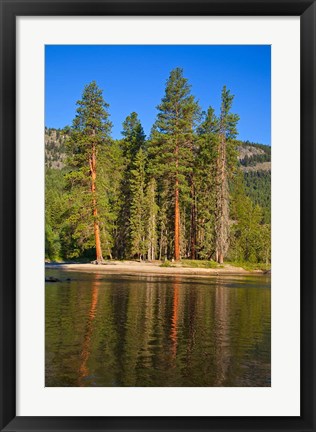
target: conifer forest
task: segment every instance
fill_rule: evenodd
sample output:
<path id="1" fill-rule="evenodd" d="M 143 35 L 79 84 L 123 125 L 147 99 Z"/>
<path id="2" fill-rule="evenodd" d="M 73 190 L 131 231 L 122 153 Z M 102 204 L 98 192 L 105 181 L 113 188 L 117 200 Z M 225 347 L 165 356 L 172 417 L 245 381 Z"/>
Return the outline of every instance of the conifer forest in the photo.
<path id="1" fill-rule="evenodd" d="M 221 90 L 220 109 L 217 113 L 212 106 L 202 111 L 183 70 L 175 67 L 166 78 L 165 90 L 157 104 L 157 114 L 149 135 L 145 135 L 141 120 L 136 112 L 131 112 L 122 124 L 122 139 L 112 139 L 111 108 L 107 102 L 107 88 L 101 89 L 95 81 L 86 84 L 78 98 L 75 117 L 70 125 L 62 129 L 45 128 L 45 259 L 52 261 L 83 261 L 101 264 L 111 259 L 124 260 L 175 262 L 182 260 L 208 261 L 220 264 L 231 262 L 267 264 L 271 263 L 271 147 L 238 140 L 239 115 L 234 109 L 234 96 L 224 84 Z"/>

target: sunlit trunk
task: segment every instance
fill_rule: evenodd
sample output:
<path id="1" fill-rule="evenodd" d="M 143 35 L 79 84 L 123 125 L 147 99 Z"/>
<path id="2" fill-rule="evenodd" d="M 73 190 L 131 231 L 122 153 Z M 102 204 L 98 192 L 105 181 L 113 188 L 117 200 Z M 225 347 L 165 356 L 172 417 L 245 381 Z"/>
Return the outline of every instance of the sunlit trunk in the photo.
<path id="1" fill-rule="evenodd" d="M 216 261 L 221 264 L 224 262 L 224 258 L 228 248 L 229 215 L 228 202 L 228 188 L 226 168 L 226 139 L 222 134 L 219 150 L 219 154 L 217 160 L 217 204 L 216 227 Z"/>
<path id="2" fill-rule="evenodd" d="M 98 263 L 103 261 L 103 260 L 100 237 L 100 229 L 99 224 L 97 207 L 96 190 L 96 151 L 95 146 L 93 146 L 92 155 L 90 160 L 91 182 L 91 188 L 93 204 L 93 208 L 94 230 L 95 241 L 96 253 L 96 260 Z"/>
<path id="3" fill-rule="evenodd" d="M 174 257 L 176 261 L 180 260 L 180 218 L 179 197 L 179 189 L 178 168 L 178 164 L 179 162 L 178 157 L 179 148 L 178 150 L 178 145 L 177 143 L 175 152 L 176 160 L 176 169 L 175 190 L 175 216 L 174 221 L 175 225 L 174 230 Z"/>
<path id="4" fill-rule="evenodd" d="M 196 259 L 196 208 L 195 197 L 194 180 L 192 175 L 191 177 L 191 203 L 190 234 L 190 255 L 191 259 Z"/>
<path id="5" fill-rule="evenodd" d="M 175 242 L 174 251 L 175 259 L 176 261 L 180 260 L 180 219 L 179 198 L 179 192 L 178 179 L 176 179 L 175 192 L 175 237 L 174 235 Z"/>

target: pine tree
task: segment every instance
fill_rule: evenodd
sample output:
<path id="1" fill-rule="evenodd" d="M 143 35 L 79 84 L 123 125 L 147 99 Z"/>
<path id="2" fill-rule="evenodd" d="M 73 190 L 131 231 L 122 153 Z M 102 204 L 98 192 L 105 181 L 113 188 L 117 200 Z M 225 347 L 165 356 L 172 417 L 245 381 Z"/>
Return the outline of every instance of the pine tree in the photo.
<path id="1" fill-rule="evenodd" d="M 132 255 L 137 255 L 140 260 L 147 251 L 146 242 L 146 217 L 145 194 L 145 171 L 146 157 L 144 152 L 141 148 L 136 155 L 131 174 L 130 184 L 131 196 L 130 221 L 131 243 L 131 251 Z"/>
<path id="2" fill-rule="evenodd" d="M 147 252 L 148 261 L 155 260 L 156 255 L 157 239 L 157 219 L 158 207 L 156 203 L 156 191 L 157 187 L 156 182 L 153 177 L 149 182 L 146 189 L 146 194 L 145 198 L 146 204 L 146 218 Z"/>
<path id="3" fill-rule="evenodd" d="M 195 164 L 195 190 L 196 212 L 196 245 L 198 256 L 203 259 L 210 259 L 215 251 L 215 190 L 216 166 L 216 160 L 218 141 L 218 120 L 212 107 L 209 107 L 207 113 L 203 113 L 203 120 L 198 129 L 198 149 Z"/>
<path id="4" fill-rule="evenodd" d="M 124 161 L 124 166 L 122 171 L 120 207 L 118 223 L 120 227 L 117 234 L 116 241 L 116 249 L 117 255 L 121 258 L 128 256 L 132 253 L 131 236 L 131 230 L 130 219 L 131 215 L 130 211 L 131 207 L 131 174 L 137 153 L 141 149 L 145 150 L 146 137 L 143 128 L 136 112 L 133 112 L 124 120 L 123 125 L 121 145 L 122 153 Z"/>
<path id="5" fill-rule="evenodd" d="M 190 93 L 190 87 L 187 79 L 183 77 L 183 70 L 179 68 L 172 70 L 166 85 L 165 94 L 160 105 L 157 107 L 159 111 L 151 136 L 151 144 L 150 155 L 153 159 L 153 169 L 157 177 L 164 178 L 165 192 L 171 191 L 172 196 L 168 195 L 169 203 L 173 205 L 173 255 L 175 260 L 179 260 L 181 255 L 180 246 L 181 242 L 180 223 L 180 200 L 190 193 L 188 182 L 189 175 L 192 170 L 193 158 L 192 145 L 194 138 L 194 129 L 199 111 L 198 105 L 194 98 Z"/>
<path id="6" fill-rule="evenodd" d="M 104 247 L 103 252 L 112 259 L 112 251 L 116 252 L 114 248 L 116 242 L 117 234 L 120 230 L 118 217 L 123 199 L 121 191 L 121 186 L 123 174 L 124 160 L 119 140 L 111 140 L 108 145 L 104 147 L 102 152 L 99 153 L 98 162 L 98 176 L 99 204 L 101 224 L 101 237 Z"/>
<path id="7" fill-rule="evenodd" d="M 123 123 L 123 128 L 122 133 L 123 137 L 122 144 L 123 154 L 126 159 L 130 164 L 134 160 L 137 153 L 140 149 L 144 147 L 146 137 L 143 128 L 136 112 L 132 112 L 129 116 L 127 116 Z"/>
<path id="8" fill-rule="evenodd" d="M 222 264 L 229 247 L 229 201 L 228 178 L 228 147 L 237 134 L 237 123 L 239 119 L 238 115 L 234 114 L 230 112 L 234 96 L 230 94 L 230 92 L 224 85 L 222 92 L 221 111 L 218 126 L 219 140 L 217 148 L 216 173 L 216 198 L 215 221 L 216 249 L 216 261 Z"/>
<path id="9" fill-rule="evenodd" d="M 96 251 L 96 263 L 101 263 L 103 260 L 101 242 L 99 207 L 99 196 L 97 188 L 97 178 L 98 166 L 97 168 L 98 155 L 105 146 L 109 144 L 110 139 L 109 135 L 112 125 L 109 120 L 108 105 L 103 99 L 102 92 L 94 81 L 84 87 L 82 99 L 77 102 L 78 107 L 76 116 L 73 121 L 70 138 L 67 142 L 68 164 L 71 170 L 67 177 L 68 182 L 73 192 L 72 199 L 74 204 L 72 216 L 76 225 L 76 236 L 81 236 L 81 242 L 85 239 L 89 238 L 90 228 L 90 219 L 84 210 L 88 208 L 92 215 L 92 221 L 94 237 L 94 244 Z"/>

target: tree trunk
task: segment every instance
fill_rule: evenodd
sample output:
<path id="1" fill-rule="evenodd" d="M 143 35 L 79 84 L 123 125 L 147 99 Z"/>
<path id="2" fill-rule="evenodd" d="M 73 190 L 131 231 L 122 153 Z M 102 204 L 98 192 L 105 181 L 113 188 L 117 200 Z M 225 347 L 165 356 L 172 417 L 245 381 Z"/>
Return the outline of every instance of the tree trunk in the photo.
<path id="1" fill-rule="evenodd" d="M 103 259 L 101 246 L 100 235 L 100 230 L 99 226 L 97 206 L 96 191 L 96 149 L 93 145 L 92 156 L 90 160 L 91 182 L 91 188 L 93 204 L 94 231 L 95 238 L 96 254 L 96 260 L 98 264 L 104 261 Z"/>
<path id="2" fill-rule="evenodd" d="M 180 219 L 179 198 L 179 191 L 178 178 L 176 178 L 175 191 L 175 232 L 174 239 L 175 243 L 174 248 L 174 253 L 175 259 L 176 261 L 180 260 Z"/>
<path id="3" fill-rule="evenodd" d="M 179 152 L 178 143 L 176 143 L 175 155 L 176 161 L 176 169 L 175 190 L 175 216 L 174 221 L 175 225 L 174 230 L 174 257 L 176 261 L 180 261 L 180 218 L 179 197 L 179 189 L 178 168 L 179 158 L 178 154 Z"/>
<path id="4" fill-rule="evenodd" d="M 162 256 L 162 231 L 161 229 L 161 234 L 159 248 L 159 259 L 161 262 Z"/>
<path id="5" fill-rule="evenodd" d="M 220 143 L 219 153 L 217 163 L 217 209 L 217 213 L 216 218 L 217 222 L 216 233 L 216 261 L 221 264 L 223 263 L 224 257 L 227 251 L 228 245 L 229 214 L 228 203 L 228 189 L 226 169 L 226 138 L 222 135 Z"/>
<path id="6" fill-rule="evenodd" d="M 191 198 L 192 202 L 191 203 L 190 234 L 190 256 L 192 260 L 196 259 L 196 206 L 195 197 L 194 180 L 192 175 L 191 177 Z"/>

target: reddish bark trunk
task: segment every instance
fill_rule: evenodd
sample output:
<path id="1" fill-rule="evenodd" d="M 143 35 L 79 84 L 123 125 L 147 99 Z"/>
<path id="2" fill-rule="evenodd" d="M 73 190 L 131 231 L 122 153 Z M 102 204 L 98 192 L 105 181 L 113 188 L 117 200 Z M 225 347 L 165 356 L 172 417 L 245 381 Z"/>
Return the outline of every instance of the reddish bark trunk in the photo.
<path id="1" fill-rule="evenodd" d="M 191 197 L 192 201 L 191 208 L 190 232 L 190 255 L 191 259 L 196 259 L 196 210 L 195 197 L 194 180 L 192 175 L 191 177 Z"/>
<path id="2" fill-rule="evenodd" d="M 92 156 L 90 160 L 91 182 L 91 188 L 93 203 L 93 207 L 94 229 L 95 240 L 96 252 L 96 261 L 98 262 L 102 262 L 103 260 L 101 245 L 100 236 L 100 230 L 99 226 L 97 206 L 96 193 L 96 151 L 95 147 L 93 147 Z"/>
<path id="3" fill-rule="evenodd" d="M 174 223 L 175 221 L 174 243 L 174 257 L 176 261 L 180 260 L 180 218 L 179 197 L 179 190 L 178 169 L 178 162 L 179 164 L 178 155 L 179 152 L 178 143 L 176 143 L 175 155 L 176 163 L 176 169 L 175 190 L 175 216 Z"/>
<path id="4" fill-rule="evenodd" d="M 180 219 L 179 198 L 179 190 L 178 179 L 176 179 L 175 190 L 175 233 L 174 238 L 175 242 L 174 251 L 175 259 L 176 261 L 180 260 Z"/>

